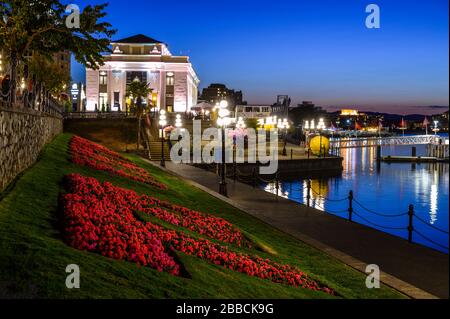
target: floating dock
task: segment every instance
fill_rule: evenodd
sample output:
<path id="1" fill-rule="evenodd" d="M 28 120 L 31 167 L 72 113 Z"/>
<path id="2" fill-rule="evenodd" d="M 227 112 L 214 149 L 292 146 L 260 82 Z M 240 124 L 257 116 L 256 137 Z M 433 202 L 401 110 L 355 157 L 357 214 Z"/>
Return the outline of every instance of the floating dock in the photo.
<path id="1" fill-rule="evenodd" d="M 391 162 L 406 162 L 425 163 L 446 162 L 449 162 L 449 158 L 425 157 L 427 156 L 384 156 L 380 158 L 382 161 L 390 163 Z"/>

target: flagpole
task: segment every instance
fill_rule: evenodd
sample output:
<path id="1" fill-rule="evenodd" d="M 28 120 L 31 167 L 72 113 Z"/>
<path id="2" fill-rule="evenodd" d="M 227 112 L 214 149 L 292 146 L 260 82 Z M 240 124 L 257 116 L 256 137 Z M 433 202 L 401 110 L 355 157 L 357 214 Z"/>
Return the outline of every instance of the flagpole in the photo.
<path id="1" fill-rule="evenodd" d="M 404 136 L 404 134 L 406 127 L 405 123 L 404 118 L 402 118 L 401 125 L 402 132 L 402 136 Z"/>

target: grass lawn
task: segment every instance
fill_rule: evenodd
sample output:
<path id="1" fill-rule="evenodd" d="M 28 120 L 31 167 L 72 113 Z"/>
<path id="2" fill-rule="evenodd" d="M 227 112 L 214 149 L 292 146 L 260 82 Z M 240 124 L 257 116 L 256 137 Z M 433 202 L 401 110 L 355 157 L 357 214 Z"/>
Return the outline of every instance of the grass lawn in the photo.
<path id="1" fill-rule="evenodd" d="M 401 294 L 385 286 L 378 289 L 366 289 L 364 275 L 315 249 L 226 204 L 202 191 L 187 184 L 178 178 L 167 174 L 133 155 L 125 155 L 147 170 L 159 180 L 169 186 L 168 190 L 160 190 L 142 183 L 72 164 L 69 160 L 68 145 L 71 134 L 61 134 L 45 148 L 36 164 L 22 174 L 0 197 L 0 298 L 18 297 L 61 298 L 334 298 L 324 293 L 290 287 L 238 273 L 190 256 L 179 254 L 180 259 L 191 278 L 176 277 L 147 267 L 140 267 L 131 262 L 113 260 L 97 254 L 73 249 L 62 241 L 58 221 L 58 196 L 62 190 L 62 178 L 69 173 L 78 173 L 112 183 L 117 186 L 127 188 L 194 209 L 223 217 L 239 228 L 252 240 L 264 249 L 251 252 L 278 262 L 297 266 L 314 278 L 334 289 L 343 298 L 403 298 Z M 66 274 L 65 269 L 68 264 L 77 264 L 80 268 L 81 289 L 67 289 L 65 285 Z"/>

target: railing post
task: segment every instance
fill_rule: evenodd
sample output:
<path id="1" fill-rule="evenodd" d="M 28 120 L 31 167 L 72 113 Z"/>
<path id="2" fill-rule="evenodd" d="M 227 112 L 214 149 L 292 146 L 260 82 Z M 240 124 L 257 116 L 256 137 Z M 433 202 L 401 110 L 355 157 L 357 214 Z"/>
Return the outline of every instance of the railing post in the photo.
<path id="1" fill-rule="evenodd" d="M 256 188 L 257 181 L 256 180 L 256 168 L 254 167 L 252 171 L 252 178 L 253 184 L 253 188 Z"/>
<path id="2" fill-rule="evenodd" d="M 308 179 L 307 182 L 307 207 L 310 207 L 311 191 L 311 180 Z"/>
<path id="3" fill-rule="evenodd" d="M 290 153 L 291 161 L 293 158 L 293 150 L 291 147 Z"/>
<path id="4" fill-rule="evenodd" d="M 349 202 L 348 213 L 349 213 L 348 218 L 349 221 L 352 221 L 353 205 L 352 207 L 353 197 L 353 191 L 351 190 L 350 189 L 348 198 Z"/>
<path id="5" fill-rule="evenodd" d="M 377 163 L 381 162 L 381 145 L 377 145 L 376 150 L 376 159 Z"/>
<path id="6" fill-rule="evenodd" d="M 275 179 L 276 185 L 275 184 L 276 190 L 276 194 L 278 197 L 279 191 L 279 183 L 278 174 L 278 170 L 275 175 Z"/>
<path id="7" fill-rule="evenodd" d="M 413 226 L 414 207 L 412 204 L 411 204 L 409 205 L 408 214 L 409 218 L 408 229 L 408 242 L 411 243 L 412 243 L 412 233 L 414 229 Z"/>
<path id="8" fill-rule="evenodd" d="M 236 160 L 233 156 L 233 178 L 235 182 L 237 178 L 237 165 Z"/>

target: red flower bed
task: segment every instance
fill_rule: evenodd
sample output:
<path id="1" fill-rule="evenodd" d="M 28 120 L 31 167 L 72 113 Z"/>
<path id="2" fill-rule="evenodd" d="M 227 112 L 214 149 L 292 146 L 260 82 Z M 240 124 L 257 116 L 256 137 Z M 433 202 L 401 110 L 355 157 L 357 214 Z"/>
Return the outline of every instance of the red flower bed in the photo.
<path id="1" fill-rule="evenodd" d="M 241 232 L 237 229 L 229 222 L 221 218 L 188 209 L 188 208 L 172 204 L 168 202 L 162 201 L 155 198 L 144 195 L 140 198 L 142 202 L 135 206 L 137 210 L 153 215 L 165 221 L 175 225 L 181 226 L 200 234 L 212 238 L 217 239 L 224 242 L 236 244 L 237 246 L 250 248 L 252 247 L 249 241 L 245 239 Z"/>
<path id="2" fill-rule="evenodd" d="M 117 259 L 123 259 L 171 273 L 175 275 L 179 274 L 179 267 L 171 256 L 165 252 L 163 244 L 156 234 L 148 230 L 143 223 L 135 219 L 126 197 L 116 198 L 117 203 L 113 203 L 112 199 L 105 191 L 105 187 L 112 187 L 109 183 L 100 184 L 95 178 L 87 178 L 77 174 L 67 175 L 67 188 L 68 192 L 63 199 L 64 214 L 63 221 L 65 238 L 69 244 L 75 248 L 99 253 L 105 256 Z M 119 201 L 123 201 L 118 205 Z"/>
<path id="3" fill-rule="evenodd" d="M 167 189 L 166 185 L 158 182 L 145 170 L 137 166 L 133 163 L 119 154 L 105 147 L 78 136 L 73 136 L 70 142 L 69 148 L 71 154 L 72 162 L 78 165 L 85 166 L 95 169 L 110 172 L 117 175 L 152 185 L 162 189 Z"/>
<path id="4" fill-rule="evenodd" d="M 273 282 L 298 287 L 334 294 L 333 290 L 318 283 L 310 278 L 303 272 L 297 268 L 288 265 L 284 265 L 262 258 L 234 252 L 223 246 L 213 243 L 206 239 L 197 239 L 191 238 L 179 232 L 164 229 L 161 227 L 147 222 L 146 228 L 150 231 L 158 235 L 164 242 L 169 243 L 174 249 L 183 253 L 201 258 L 217 265 L 252 276 L 273 281 Z"/>
<path id="5" fill-rule="evenodd" d="M 168 203 L 163 203 L 149 197 L 139 196 L 133 191 L 116 187 L 107 182 L 100 184 L 95 178 L 88 178 L 75 174 L 67 175 L 67 187 L 68 193 L 63 197 L 64 217 L 64 234 L 68 243 L 75 248 L 96 252 L 108 257 L 123 259 L 152 267 L 162 271 L 166 271 L 175 275 L 179 274 L 179 266 L 169 254 L 163 250 L 166 246 L 186 254 L 198 257 L 214 264 L 223 266 L 232 270 L 278 283 L 320 291 L 333 294 L 332 290 L 319 284 L 297 268 L 288 265 L 284 265 L 262 258 L 234 252 L 227 247 L 213 243 L 206 239 L 198 239 L 192 238 L 180 232 L 165 229 L 149 222 L 144 223 L 136 219 L 133 212 L 137 207 L 159 210 L 159 215 L 175 224 L 180 222 L 180 216 L 161 209 L 161 206 L 170 206 L 174 211 L 183 209 L 178 206 L 174 206 Z"/>

